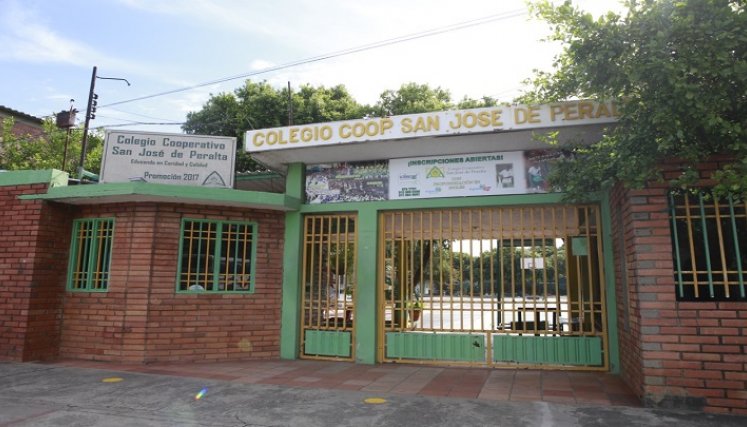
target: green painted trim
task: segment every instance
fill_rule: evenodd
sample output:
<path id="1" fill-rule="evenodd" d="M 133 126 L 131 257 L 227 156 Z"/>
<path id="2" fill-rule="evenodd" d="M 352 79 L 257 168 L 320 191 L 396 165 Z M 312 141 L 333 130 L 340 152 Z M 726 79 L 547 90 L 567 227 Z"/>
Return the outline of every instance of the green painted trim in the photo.
<path id="1" fill-rule="evenodd" d="M 602 339 L 597 337 L 560 336 L 493 335 L 493 362 L 513 362 L 523 364 L 594 366 L 603 365 Z"/>
<path id="2" fill-rule="evenodd" d="M 304 355 L 320 356 L 347 357 L 351 357 L 351 333 L 346 331 L 305 330 L 304 345 Z"/>
<path id="3" fill-rule="evenodd" d="M 672 191 L 670 191 L 668 197 L 670 212 L 671 225 L 673 244 L 675 251 L 675 255 L 677 279 L 678 291 L 679 297 L 684 297 L 684 287 L 681 260 L 679 238 L 677 228 L 676 208 L 674 200 L 674 195 Z M 730 206 L 732 209 L 732 221 L 734 220 L 733 213 L 733 206 L 730 199 Z M 742 262 L 737 251 L 737 258 L 738 262 Z M 733 235 L 736 236 L 736 231 Z M 741 273 L 740 275 L 740 281 L 741 279 Z M 740 267 L 739 271 L 741 271 Z"/>
<path id="4" fill-rule="evenodd" d="M 357 263 L 356 267 L 357 279 L 354 304 L 355 308 L 355 357 L 357 363 L 372 364 L 376 363 L 377 349 L 377 328 L 379 324 L 377 304 L 378 236 L 379 230 L 378 212 L 373 205 L 359 211 L 356 221 L 357 233 Z"/>
<path id="5" fill-rule="evenodd" d="M 615 266 L 613 252 L 613 238 L 610 199 L 608 190 L 602 194 L 602 199 L 600 203 L 602 226 L 602 251 L 604 255 L 603 266 L 604 264 L 606 288 L 605 291 L 606 299 L 607 321 L 607 330 L 609 370 L 615 374 L 620 374 L 620 363 L 617 308 L 615 291 L 616 287 L 615 278 Z"/>
<path id="6" fill-rule="evenodd" d="M 255 290 L 256 264 L 257 241 L 259 234 L 258 226 L 257 222 L 251 221 L 228 221 L 186 218 L 182 218 L 181 222 L 179 244 L 175 290 L 179 294 L 227 294 L 242 295 L 253 294 Z M 212 271 L 213 277 L 213 290 L 199 290 L 179 289 L 181 280 L 182 270 L 182 263 L 185 239 L 184 234 L 185 226 L 188 222 L 203 223 L 210 223 L 216 225 L 213 253 Z M 220 272 L 222 255 L 223 227 L 231 224 L 251 226 L 250 273 L 249 271 L 250 279 L 249 288 L 244 290 L 220 290 Z M 200 240 L 199 247 L 202 248 L 202 240 Z M 200 274 L 199 267 L 196 274 Z"/>
<path id="7" fill-rule="evenodd" d="M 85 178 L 91 181 L 98 182 L 100 178 L 99 175 L 89 171 L 83 170 L 81 170 L 81 178 Z"/>
<path id="8" fill-rule="evenodd" d="M 79 231 L 80 224 L 78 220 L 74 220 L 72 226 L 72 230 L 68 260 L 68 265 L 66 279 L 66 290 L 70 291 L 72 288 L 73 269 L 74 269 L 76 263 L 74 257 L 78 253 L 78 249 L 79 243 L 76 237 L 78 235 Z"/>
<path id="9" fill-rule="evenodd" d="M 743 269 L 741 258 L 740 247 L 736 222 L 736 219 L 732 194 L 729 194 L 728 198 L 729 204 L 730 221 L 735 254 L 736 254 L 737 272 L 739 272 L 738 278 L 740 294 L 740 298 L 745 298 L 745 287 Z M 679 265 L 679 253 L 678 255 L 678 271 L 681 275 L 681 268 Z"/>
<path id="10" fill-rule="evenodd" d="M 283 272 L 281 318 L 280 339 L 280 358 L 289 360 L 298 359 L 301 324 L 301 275 L 303 236 L 302 215 L 298 212 L 288 212 L 285 216 L 284 247 L 283 252 Z"/>
<path id="11" fill-rule="evenodd" d="M 69 175 L 67 172 L 58 170 L 52 170 L 52 179 L 50 182 L 50 186 L 54 188 L 61 187 L 65 187 L 68 185 Z"/>
<path id="12" fill-rule="evenodd" d="M 297 210 L 301 204 L 301 200 L 284 194 L 252 191 L 245 191 L 221 188 L 211 188 L 135 182 L 129 183 L 115 183 L 84 185 L 50 188 L 46 194 L 20 196 L 21 199 L 45 199 L 63 202 L 67 199 L 93 198 L 134 195 L 160 197 L 170 202 L 187 203 L 191 201 L 207 201 L 245 205 L 261 205 L 269 209 L 286 210 Z"/>
<path id="13" fill-rule="evenodd" d="M 67 172 L 54 169 L 46 170 L 32 170 L 12 171 L 0 172 L 0 186 L 8 186 L 47 183 L 52 187 L 62 187 L 67 186 L 69 175 Z"/>
<path id="14" fill-rule="evenodd" d="M 81 292 L 104 293 L 108 292 L 109 288 L 109 281 L 111 274 L 111 265 L 115 222 L 115 218 L 88 218 L 84 219 L 77 219 L 73 221 L 70 249 L 68 260 L 68 269 L 66 277 L 66 290 L 70 292 Z M 92 289 L 92 281 L 95 273 L 100 273 L 95 271 L 96 261 L 100 239 L 98 238 L 100 225 L 105 222 L 110 222 L 111 236 L 103 242 L 109 248 L 106 252 L 108 259 L 104 262 L 108 265 L 106 269 L 108 276 L 104 288 L 98 289 Z M 91 241 L 87 254 L 83 255 L 87 258 L 85 273 L 86 277 L 84 288 L 77 288 L 73 287 L 73 272 L 78 264 L 77 253 L 82 242 L 78 239 L 80 228 L 82 223 L 89 223 L 91 227 L 90 233 L 86 239 Z"/>
<path id="15" fill-rule="evenodd" d="M 485 334 L 453 333 L 392 332 L 386 332 L 386 359 L 410 359 L 442 361 L 486 362 Z"/>
<path id="16" fill-rule="evenodd" d="M 295 163 L 288 166 L 288 169 L 286 177 L 286 194 L 301 201 L 305 200 L 305 165 L 301 163 Z"/>
<path id="17" fill-rule="evenodd" d="M 457 208 L 491 206 L 525 205 L 526 206 L 548 204 L 564 204 L 562 192 L 542 194 L 509 195 L 497 196 L 483 196 L 444 198 L 424 199 L 393 200 L 370 202 L 334 203 L 324 204 L 304 204 L 299 207 L 302 213 L 354 211 L 359 211 L 363 209 L 388 210 L 404 210 L 430 208 Z"/>
<path id="18" fill-rule="evenodd" d="M 280 338 L 280 359 L 297 359 L 300 351 L 301 311 L 301 285 L 300 266 L 302 262 L 303 234 L 302 216 L 299 211 L 286 213 L 283 246 L 283 271 L 282 294 Z M 305 184 L 303 173 L 305 169 L 304 164 L 293 164 L 288 166 L 288 173 L 286 177 L 286 193 L 297 200 L 303 200 L 298 195 L 303 195 Z"/>

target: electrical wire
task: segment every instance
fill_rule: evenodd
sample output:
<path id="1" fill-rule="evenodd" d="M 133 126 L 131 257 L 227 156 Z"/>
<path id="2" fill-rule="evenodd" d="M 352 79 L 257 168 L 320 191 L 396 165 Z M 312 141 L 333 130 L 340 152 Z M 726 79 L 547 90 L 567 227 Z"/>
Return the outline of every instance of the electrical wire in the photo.
<path id="1" fill-rule="evenodd" d="M 164 121 L 175 121 L 175 120 L 157 117 L 132 112 L 126 111 L 120 109 L 108 107 L 112 110 L 122 113 L 150 119 Z M 122 119 L 125 120 L 127 119 Z"/>
<path id="2" fill-rule="evenodd" d="M 93 128 L 94 129 L 99 129 L 111 127 L 121 127 L 131 125 L 182 125 L 187 122 L 161 122 L 157 123 L 151 122 L 140 122 L 122 118 L 116 118 L 108 116 L 98 115 L 98 117 L 107 118 L 118 120 L 124 120 L 131 123 L 124 123 L 109 125 L 104 125 Z M 477 100 L 484 98 L 490 98 L 498 100 L 502 95 L 520 90 L 518 86 L 513 88 L 504 90 L 496 94 L 481 97 Z M 112 110 L 118 111 L 127 114 L 132 114 L 138 116 L 160 120 L 169 120 L 167 119 L 160 119 L 155 117 L 134 113 L 112 108 Z M 255 129 L 247 117 L 246 119 L 251 129 Z M 216 123 L 217 122 L 209 122 L 209 124 Z"/>
<path id="3" fill-rule="evenodd" d="M 303 59 L 255 71 L 222 78 L 194 85 L 124 100 L 102 105 L 97 108 L 105 108 L 177 93 L 238 79 L 245 78 L 316 62 L 401 43 L 409 41 L 455 31 L 489 23 L 517 17 L 527 13 L 523 8 L 502 13 L 491 15 L 471 20 L 418 32 L 333 52 Z"/>
<path id="4" fill-rule="evenodd" d="M 127 119 L 123 118 L 109 116 L 105 115 L 97 114 L 96 117 L 101 118 L 105 118 L 115 120 L 121 120 L 132 123 L 138 123 L 138 121 L 136 120 Z"/>
<path id="5" fill-rule="evenodd" d="M 183 122 L 179 123 L 173 122 L 132 122 L 130 123 L 124 123 L 107 125 L 103 125 L 91 128 L 92 130 L 96 130 L 110 128 L 121 127 L 135 125 L 181 125 L 186 124 Z"/>

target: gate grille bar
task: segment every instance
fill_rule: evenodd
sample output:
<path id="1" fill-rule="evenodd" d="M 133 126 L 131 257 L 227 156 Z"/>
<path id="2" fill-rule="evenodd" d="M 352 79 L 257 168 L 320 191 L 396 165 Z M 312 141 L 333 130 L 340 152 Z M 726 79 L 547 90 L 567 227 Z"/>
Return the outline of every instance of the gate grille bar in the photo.
<path id="1" fill-rule="evenodd" d="M 602 360 L 605 368 L 607 363 L 606 315 L 600 213 L 596 205 L 562 206 L 547 206 L 470 208 L 387 212 L 380 214 L 380 268 L 379 272 L 381 339 L 386 341 L 388 336 L 407 337 L 408 333 L 482 334 L 490 344 L 492 336 L 563 337 L 598 337 L 602 354 L 597 360 Z M 380 358 L 385 361 L 403 360 L 392 356 L 385 341 L 380 351 Z M 488 344 L 485 357 L 480 359 L 490 361 L 492 348 Z"/>
<path id="2" fill-rule="evenodd" d="M 743 265 L 747 260 L 743 259 L 747 253 L 747 210 L 744 200 L 736 200 L 731 196 L 719 198 L 707 190 L 685 191 L 674 190 L 669 192 L 669 202 L 676 287 L 677 300 L 694 301 L 730 301 L 747 299 L 745 286 Z"/>

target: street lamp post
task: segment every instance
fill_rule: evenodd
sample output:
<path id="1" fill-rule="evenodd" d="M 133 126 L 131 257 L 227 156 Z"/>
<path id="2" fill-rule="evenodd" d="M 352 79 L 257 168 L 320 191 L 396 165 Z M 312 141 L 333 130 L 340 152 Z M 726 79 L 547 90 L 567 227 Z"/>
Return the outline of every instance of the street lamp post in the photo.
<path id="1" fill-rule="evenodd" d="M 93 67 L 86 114 L 84 125 L 81 148 L 80 165 L 79 163 L 78 174 L 79 180 L 83 180 L 84 165 L 87 149 L 88 135 L 90 120 L 95 119 L 95 114 L 93 114 L 96 110 L 98 95 L 94 93 L 96 79 L 120 80 L 126 82 L 129 87 L 131 85 L 128 80 L 121 78 L 102 77 L 97 75 L 97 66 Z"/>

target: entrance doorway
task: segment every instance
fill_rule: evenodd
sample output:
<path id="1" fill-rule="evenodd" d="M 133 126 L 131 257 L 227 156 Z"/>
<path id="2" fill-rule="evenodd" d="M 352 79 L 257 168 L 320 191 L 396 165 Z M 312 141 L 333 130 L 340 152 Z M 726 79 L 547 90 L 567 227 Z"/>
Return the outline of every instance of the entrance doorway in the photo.
<path id="1" fill-rule="evenodd" d="M 556 206 L 541 206 L 395 211 L 380 214 L 380 234 L 378 278 L 379 298 L 379 360 L 388 362 L 434 363 L 606 370 L 608 366 L 607 320 L 599 207 L 592 205 Z"/>
<path id="2" fill-rule="evenodd" d="M 354 359 L 353 332 L 353 323 L 355 319 L 356 261 L 356 214 L 340 214 L 338 215 L 308 215 L 304 217 L 304 241 L 302 263 L 302 303 L 301 358 L 349 360 Z"/>

